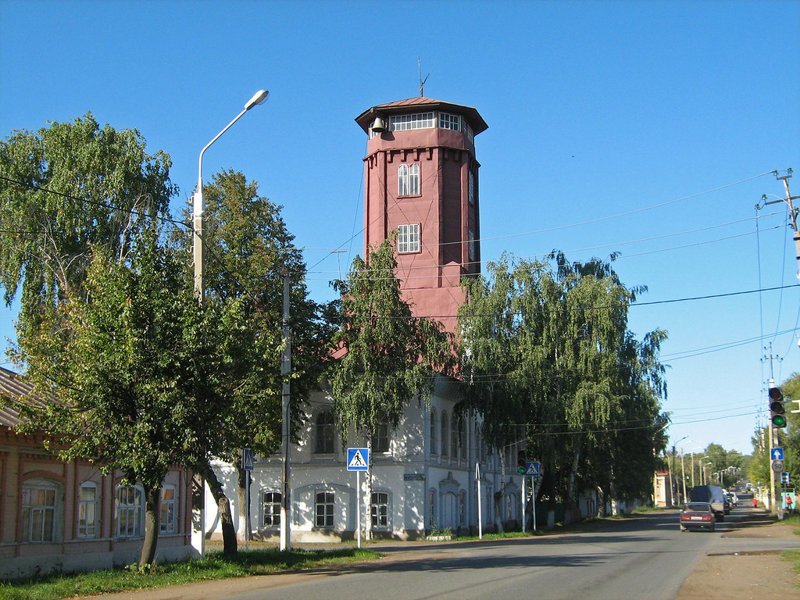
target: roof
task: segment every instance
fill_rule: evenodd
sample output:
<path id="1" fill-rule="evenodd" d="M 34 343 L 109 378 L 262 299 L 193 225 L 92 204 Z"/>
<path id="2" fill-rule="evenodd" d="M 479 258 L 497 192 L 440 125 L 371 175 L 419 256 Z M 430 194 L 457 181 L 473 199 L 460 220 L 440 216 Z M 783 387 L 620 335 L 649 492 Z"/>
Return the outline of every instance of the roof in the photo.
<path id="1" fill-rule="evenodd" d="M 475 135 L 484 131 L 489 127 L 475 108 L 426 97 L 420 96 L 402 100 L 394 101 L 373 106 L 360 114 L 355 120 L 366 133 L 377 114 L 387 115 L 401 113 L 408 113 L 409 109 L 422 108 L 433 110 L 441 109 L 463 115 L 469 123 Z"/>
<path id="2" fill-rule="evenodd" d="M 25 403 L 43 406 L 48 403 L 43 396 L 34 392 L 34 385 L 21 375 L 0 367 L 0 401 L 0 426 L 15 427 L 20 423 L 19 412 L 13 407 L 20 403 Z"/>

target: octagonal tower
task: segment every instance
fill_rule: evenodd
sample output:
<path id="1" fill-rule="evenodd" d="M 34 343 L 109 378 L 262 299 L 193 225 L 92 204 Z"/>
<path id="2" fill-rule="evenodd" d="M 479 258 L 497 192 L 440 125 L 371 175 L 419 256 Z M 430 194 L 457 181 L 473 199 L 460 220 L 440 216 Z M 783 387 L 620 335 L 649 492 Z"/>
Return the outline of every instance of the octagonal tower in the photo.
<path id="1" fill-rule="evenodd" d="M 365 164 L 364 255 L 396 231 L 398 272 L 404 297 L 410 304 L 415 315 L 434 318 L 441 322 L 448 331 L 455 332 L 457 309 L 465 300 L 460 284 L 461 276 L 480 274 L 479 181 L 479 164 L 476 160 L 474 138 L 488 127 L 476 109 L 424 97 L 416 97 L 371 107 L 355 119 L 369 137 Z"/>

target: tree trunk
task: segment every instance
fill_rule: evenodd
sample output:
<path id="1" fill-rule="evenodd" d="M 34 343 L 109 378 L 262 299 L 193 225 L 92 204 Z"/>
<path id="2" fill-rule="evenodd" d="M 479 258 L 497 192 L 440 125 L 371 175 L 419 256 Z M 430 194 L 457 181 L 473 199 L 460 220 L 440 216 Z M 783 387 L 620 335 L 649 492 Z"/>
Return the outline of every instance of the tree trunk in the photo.
<path id="1" fill-rule="evenodd" d="M 143 543 L 139 561 L 139 567 L 140 569 L 154 562 L 156 553 L 160 523 L 160 488 L 157 487 L 152 489 L 145 489 L 145 531 Z"/>
<path id="2" fill-rule="evenodd" d="M 207 461 L 199 467 L 199 472 L 203 475 L 217 504 L 223 536 L 223 552 L 224 556 L 229 557 L 236 556 L 238 548 L 235 529 L 233 523 L 230 502 L 225 494 L 222 486 L 208 461 Z"/>
<path id="3" fill-rule="evenodd" d="M 567 495 L 565 503 L 565 511 L 564 520 L 565 524 L 571 523 L 579 520 L 580 514 L 577 502 L 577 487 L 576 478 L 582 450 L 582 437 L 577 435 L 576 446 L 568 479 Z"/>
<path id="4" fill-rule="evenodd" d="M 372 479 L 372 474 L 374 465 L 372 447 L 372 436 L 369 437 L 369 469 L 365 478 L 366 488 L 364 501 L 366 500 L 365 505 L 370 508 L 366 512 L 365 518 L 366 522 L 364 523 L 365 529 L 365 540 L 369 541 L 373 539 L 371 512 Z M 363 506 L 358 509 L 363 510 Z"/>
<path id="5" fill-rule="evenodd" d="M 251 524 L 247 517 L 247 508 L 249 501 L 247 497 L 247 477 L 249 477 L 249 471 L 244 470 L 240 464 L 236 464 L 237 474 L 237 498 L 239 509 L 238 518 L 239 526 L 237 530 L 240 534 L 242 541 L 251 539 Z"/>

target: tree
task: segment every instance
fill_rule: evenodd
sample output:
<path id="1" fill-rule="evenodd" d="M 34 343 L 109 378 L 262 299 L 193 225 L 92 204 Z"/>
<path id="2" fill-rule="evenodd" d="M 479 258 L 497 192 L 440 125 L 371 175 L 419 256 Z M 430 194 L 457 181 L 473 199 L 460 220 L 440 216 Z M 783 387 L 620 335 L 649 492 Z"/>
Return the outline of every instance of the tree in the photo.
<path id="1" fill-rule="evenodd" d="M 205 304 L 216 306 L 226 321 L 218 343 L 226 368 L 218 375 L 219 393 L 228 400 L 224 417 L 217 424 L 219 444 L 211 450 L 214 455 L 236 465 L 238 471 L 239 506 L 245 506 L 245 472 L 241 465 L 241 449 L 247 447 L 264 457 L 280 449 L 282 414 L 281 335 L 284 275 L 291 281 L 290 308 L 293 349 L 291 382 L 292 388 L 292 423 L 295 440 L 304 420 L 303 401 L 317 385 L 324 368 L 332 330 L 326 318 L 325 308 L 309 300 L 305 283 L 305 264 L 280 214 L 282 208 L 258 194 L 258 186 L 239 172 L 226 171 L 214 175 L 213 182 L 204 188 L 206 203 L 204 218 L 206 261 Z M 202 469 L 222 514 L 224 543 L 227 554 L 236 552 L 236 540 L 230 517 L 230 505 L 209 463 Z M 189 254 L 189 235 L 177 237 L 178 244 Z M 242 535 L 248 535 L 244 512 L 240 510 Z"/>
<path id="2" fill-rule="evenodd" d="M 139 562 L 140 567 L 154 562 L 159 529 L 160 487 L 171 465 L 195 465 L 206 457 L 206 424 L 217 417 L 221 404 L 213 377 L 219 371 L 215 336 L 212 332 L 216 317 L 198 308 L 182 264 L 158 241 L 158 230 L 151 224 L 132 245 L 126 261 L 119 261 L 100 248 L 93 253 L 86 275 L 83 297 L 73 294 L 57 307 L 58 322 L 68 330 L 66 336 L 47 326 L 26 344 L 23 355 L 37 387 L 52 392 L 61 401 L 42 408 L 30 405 L 24 408 L 25 430 L 46 435 L 46 446 L 65 460 L 85 458 L 95 461 L 104 472 L 121 471 L 128 485 L 141 484 L 145 498 L 145 536 Z M 50 349 L 66 342 L 54 361 Z"/>
<path id="3" fill-rule="evenodd" d="M 665 440 L 659 433 L 667 419 L 661 413 L 659 400 L 666 392 L 662 366 L 656 358 L 665 333 L 657 329 L 638 343 L 627 329 L 627 310 L 641 288 L 626 289 L 609 264 L 598 260 L 572 264 L 560 253 L 552 253 L 546 261 L 513 261 L 508 257 L 488 266 L 489 277 L 465 282 L 469 302 L 458 312 L 463 339 L 462 363 L 469 403 L 484 416 L 484 435 L 495 448 L 525 440 L 529 455 L 538 455 L 546 467 L 540 493 L 552 502 L 561 497 L 569 505 L 575 500 L 578 487 L 601 486 L 622 498 L 649 494 L 650 477 L 658 461 L 657 454 Z M 638 452 L 642 462 L 635 467 L 647 477 L 633 473 L 624 456 L 625 448 Z"/>
<path id="4" fill-rule="evenodd" d="M 390 432 L 395 430 L 407 404 L 413 398 L 426 403 L 432 392 L 436 373 L 446 373 L 451 365 L 453 348 L 451 340 L 438 322 L 413 316 L 410 306 L 402 299 L 399 281 L 395 275 L 396 263 L 392 242 L 388 239 L 368 254 L 368 262 L 356 256 L 346 281 L 337 282 L 336 288 L 341 294 L 341 326 L 333 341 L 343 350 L 345 356 L 331 364 L 330 375 L 335 413 L 344 439 L 351 430 L 366 440 L 370 448 L 380 427 L 388 427 Z M 368 499 L 371 491 L 371 481 L 368 477 Z"/>
<path id="5" fill-rule="evenodd" d="M 0 144 L 0 281 L 5 300 L 9 305 L 21 287 L 21 309 L 17 330 L 19 342 L 23 347 L 31 336 L 36 336 L 44 312 L 56 307 L 71 294 L 81 294 L 90 259 L 90 248 L 103 249 L 111 256 L 124 257 L 137 234 L 138 214 L 164 215 L 174 188 L 169 179 L 170 158 L 162 152 L 147 154 L 143 137 L 135 130 L 118 131 L 107 125 L 101 128 L 90 113 L 72 123 L 53 123 L 35 133 L 19 130 Z"/>

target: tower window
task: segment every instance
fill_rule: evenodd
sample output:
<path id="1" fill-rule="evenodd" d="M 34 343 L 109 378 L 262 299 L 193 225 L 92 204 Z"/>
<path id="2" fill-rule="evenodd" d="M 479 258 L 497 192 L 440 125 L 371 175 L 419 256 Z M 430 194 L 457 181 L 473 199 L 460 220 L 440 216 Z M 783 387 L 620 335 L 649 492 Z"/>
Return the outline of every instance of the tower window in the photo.
<path id="1" fill-rule="evenodd" d="M 441 112 L 443 113 L 439 113 L 439 128 L 444 129 L 449 129 L 455 131 L 461 131 L 461 116 Z"/>
<path id="2" fill-rule="evenodd" d="M 435 127 L 435 112 L 427 112 L 425 113 L 417 113 L 411 114 L 390 116 L 389 121 L 389 129 L 393 131 L 398 131 L 411 130 Z"/>
<path id="3" fill-rule="evenodd" d="M 398 226 L 398 253 L 413 253 L 420 252 L 421 248 L 420 237 L 420 224 L 407 224 Z"/>
<path id="4" fill-rule="evenodd" d="M 420 167 L 419 163 L 414 163 L 409 165 L 403 163 L 398 169 L 398 196 L 416 196 L 420 195 Z"/>
<path id="5" fill-rule="evenodd" d="M 468 174 L 468 201 L 470 205 L 474 205 L 475 201 L 475 195 L 474 174 L 471 169 Z"/>

